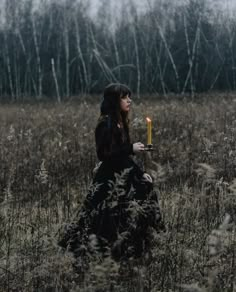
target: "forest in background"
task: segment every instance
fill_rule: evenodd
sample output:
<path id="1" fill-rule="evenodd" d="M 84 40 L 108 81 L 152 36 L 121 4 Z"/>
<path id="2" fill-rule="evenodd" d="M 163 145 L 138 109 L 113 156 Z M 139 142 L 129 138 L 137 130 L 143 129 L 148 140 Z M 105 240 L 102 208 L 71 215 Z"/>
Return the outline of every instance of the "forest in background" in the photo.
<path id="1" fill-rule="evenodd" d="M 123 7 L 119 16 L 111 14 L 106 1 L 102 1 L 95 20 L 89 16 L 89 7 L 88 2 L 83 0 L 41 1 L 37 9 L 35 9 L 35 0 L 28 0 L 22 1 L 12 0 L 7 2 L 1 7 L 0 46 L 0 99 L 6 101 L 21 101 L 26 99 L 35 100 L 47 99 L 60 101 L 73 96 L 101 93 L 106 84 L 112 82 L 120 82 L 128 84 L 138 97 L 143 93 L 158 94 L 165 96 L 171 92 L 181 94 L 189 93 L 193 96 L 196 93 L 208 91 L 231 91 L 236 89 L 236 68 L 235 64 L 236 48 L 236 18 L 229 17 L 230 10 L 217 9 L 210 5 L 211 0 L 189 0 L 177 5 L 170 1 L 155 0 L 152 4 L 147 0 L 147 9 L 142 12 L 138 12 L 134 1 Z M 111 25 L 114 18 L 117 25 Z"/>
<path id="2" fill-rule="evenodd" d="M 91 0 L 0 0 L 0 117 L 0 291 L 33 291 L 82 292 L 95 291 L 134 292 L 138 291 L 215 292 L 221 291 L 236 292 L 236 146 L 236 99 L 235 94 L 236 80 L 234 59 L 236 55 L 235 36 L 236 21 L 231 10 L 216 9 L 217 0 L 146 0 L 148 9 L 141 11 L 136 7 L 137 0 L 132 0 L 113 16 L 109 0 L 101 0 L 96 15 L 91 16 Z M 135 94 L 130 117 L 131 140 L 146 143 L 147 133 L 145 117 L 149 116 L 153 122 L 153 139 L 154 151 L 134 158 L 153 178 L 167 232 L 153 235 L 153 248 L 140 259 L 116 263 L 110 256 L 102 260 L 94 245 L 94 255 L 90 258 L 88 269 L 77 274 L 73 268 L 76 263 L 71 253 L 62 251 L 58 245 L 59 234 L 65 224 L 75 220 L 92 181 L 94 167 L 97 162 L 94 138 L 94 131 L 99 113 L 99 104 L 93 101 L 96 94 L 100 94 L 107 83 L 119 81 L 128 84 Z M 175 94 L 183 98 L 172 98 Z M 57 101 L 50 103 L 37 101 Z"/>

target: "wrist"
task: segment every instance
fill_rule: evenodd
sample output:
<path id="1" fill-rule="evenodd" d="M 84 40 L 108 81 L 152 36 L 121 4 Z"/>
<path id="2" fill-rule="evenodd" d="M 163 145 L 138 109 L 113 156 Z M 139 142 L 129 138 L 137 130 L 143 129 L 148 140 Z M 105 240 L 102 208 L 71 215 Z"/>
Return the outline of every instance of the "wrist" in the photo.
<path id="1" fill-rule="evenodd" d="M 134 149 L 134 145 L 135 144 L 131 143 L 131 154 L 134 155 L 135 155 Z"/>

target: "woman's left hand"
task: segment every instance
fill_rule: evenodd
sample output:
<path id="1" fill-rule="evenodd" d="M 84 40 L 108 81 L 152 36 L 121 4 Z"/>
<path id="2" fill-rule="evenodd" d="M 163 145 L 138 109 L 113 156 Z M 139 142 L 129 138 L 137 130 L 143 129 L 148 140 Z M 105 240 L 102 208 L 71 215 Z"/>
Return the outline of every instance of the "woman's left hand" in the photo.
<path id="1" fill-rule="evenodd" d="M 144 173 L 142 179 L 145 181 L 152 183 L 152 179 L 150 175 L 148 173 Z"/>

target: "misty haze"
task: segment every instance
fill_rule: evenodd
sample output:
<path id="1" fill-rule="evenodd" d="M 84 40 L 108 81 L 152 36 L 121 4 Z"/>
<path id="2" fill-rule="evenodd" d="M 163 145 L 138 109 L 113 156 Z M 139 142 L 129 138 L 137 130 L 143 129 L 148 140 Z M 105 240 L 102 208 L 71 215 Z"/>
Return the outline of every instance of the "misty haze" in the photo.
<path id="1" fill-rule="evenodd" d="M 144 292 L 236 292 L 236 212 L 236 0 L 6 0 L 0 0 L 0 270 L 0 291 L 53 292 L 81 291 Z"/>
<path id="2" fill-rule="evenodd" d="M 42 1 L 27 0 L 23 1 L 2 1 L 1 14 L 1 35 L 2 43 L 1 52 L 0 97 L 5 99 L 6 95 L 12 100 L 21 100 L 23 96 L 30 96 L 34 99 L 49 98 L 57 96 L 60 100 L 71 95 L 100 93 L 107 82 L 118 82 L 127 83 L 138 96 L 143 93 L 158 93 L 165 96 L 168 92 L 183 93 L 187 92 L 192 94 L 212 90 L 235 90 L 235 38 L 234 34 L 235 18 L 235 6 L 233 1 L 212 1 L 208 0 L 194 1 L 164 1 L 160 0 L 134 1 L 84 1 L 80 0 Z"/>

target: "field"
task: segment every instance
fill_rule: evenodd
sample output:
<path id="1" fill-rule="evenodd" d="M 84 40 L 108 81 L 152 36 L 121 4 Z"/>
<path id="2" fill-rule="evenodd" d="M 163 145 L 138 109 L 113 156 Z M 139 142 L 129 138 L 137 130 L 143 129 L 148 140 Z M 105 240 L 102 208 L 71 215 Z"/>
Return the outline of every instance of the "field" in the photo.
<path id="1" fill-rule="evenodd" d="M 153 120 L 153 142 L 155 150 L 151 155 L 146 153 L 136 158 L 153 177 L 160 194 L 160 205 L 168 232 L 159 234 L 154 245 L 152 259 L 144 258 L 139 261 L 131 262 L 125 267 L 109 259 L 104 262 L 91 263 L 91 268 L 86 274 L 83 282 L 73 270 L 73 258 L 71 254 L 62 252 L 57 245 L 58 231 L 64 223 L 69 222 L 75 217 L 81 202 L 85 196 L 92 178 L 92 171 L 97 161 L 93 135 L 99 111 L 99 105 L 88 102 L 54 105 L 1 105 L 0 110 L 0 291 L 168 291 L 225 291 L 232 292 L 236 290 L 236 122 L 236 96 L 202 97 L 194 101 L 174 100 L 157 101 L 143 97 L 142 102 L 134 102 L 130 120 L 132 140 L 146 142 L 146 128 L 145 117 L 150 116 Z"/>

